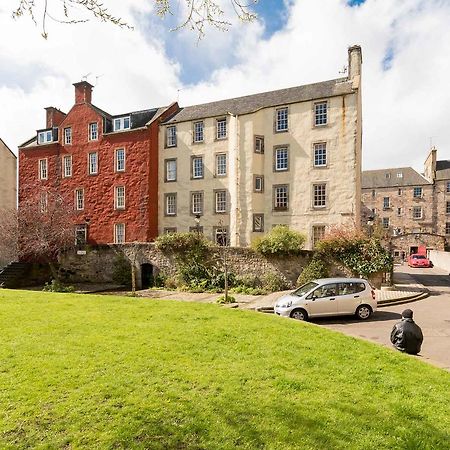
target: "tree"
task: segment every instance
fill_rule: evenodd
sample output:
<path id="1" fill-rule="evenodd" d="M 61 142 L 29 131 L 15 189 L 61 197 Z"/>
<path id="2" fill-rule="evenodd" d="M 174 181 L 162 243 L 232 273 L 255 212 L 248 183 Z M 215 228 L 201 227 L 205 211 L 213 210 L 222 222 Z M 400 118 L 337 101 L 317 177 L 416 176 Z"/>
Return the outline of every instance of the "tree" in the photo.
<path id="1" fill-rule="evenodd" d="M 29 192 L 24 200 L 20 201 L 17 218 L 18 230 L 18 257 L 23 260 L 42 261 L 48 263 L 54 280 L 59 280 L 59 276 L 56 263 L 61 252 L 65 251 L 75 246 L 74 222 L 75 220 L 72 200 L 63 196 L 56 191 L 49 188 L 45 188 L 34 192 Z"/>
<path id="2" fill-rule="evenodd" d="M 74 24 L 88 21 L 92 18 L 132 30 L 132 26 L 121 18 L 116 16 L 105 7 L 101 0 L 14 0 L 19 3 L 12 14 L 15 19 L 28 14 L 36 24 L 41 23 L 41 33 L 44 38 L 48 38 L 47 23 L 48 19 L 62 23 Z M 205 26 L 211 26 L 226 31 L 231 25 L 230 19 L 226 15 L 218 0 L 183 0 L 186 8 L 186 16 L 174 30 L 185 28 L 192 30 L 198 34 L 199 39 L 205 35 Z M 259 0 L 247 0 L 245 4 L 240 0 L 228 0 L 236 16 L 243 22 L 251 22 L 256 18 L 256 14 L 250 10 L 250 4 L 256 4 Z M 154 2 L 156 14 L 162 18 L 173 14 L 173 8 L 174 0 L 146 0 Z"/>
<path id="3" fill-rule="evenodd" d="M 17 260 L 18 250 L 18 223 L 17 210 L 13 209 L 9 209 L 1 211 L 0 218 L 0 268 L 12 261 Z"/>

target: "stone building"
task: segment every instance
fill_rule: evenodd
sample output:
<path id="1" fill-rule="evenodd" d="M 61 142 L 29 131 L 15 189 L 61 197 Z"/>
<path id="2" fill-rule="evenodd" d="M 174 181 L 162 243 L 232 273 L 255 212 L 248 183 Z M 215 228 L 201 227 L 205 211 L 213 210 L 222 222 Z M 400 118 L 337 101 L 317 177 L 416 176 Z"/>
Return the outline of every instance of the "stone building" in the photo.
<path id="1" fill-rule="evenodd" d="M 334 224 L 360 223 L 361 189 L 361 47 L 354 46 L 348 49 L 348 76 L 344 78 L 182 108 L 164 122 L 160 128 L 159 161 L 159 233 L 198 229 L 217 242 L 234 246 L 248 246 L 255 237 L 260 236 L 279 223 L 307 234 L 306 248 L 313 248 L 316 241 L 322 237 L 327 227 Z"/>
<path id="2" fill-rule="evenodd" d="M 17 198 L 17 157 L 8 147 L 0 137 L 0 212 L 6 210 L 16 208 Z"/>
<path id="3" fill-rule="evenodd" d="M 436 161 L 436 149 L 432 148 L 426 160 L 424 167 L 424 173 L 420 174 L 410 167 L 394 168 L 376 170 L 362 171 L 362 220 L 364 224 L 378 222 L 387 232 L 394 256 L 400 259 L 405 259 L 411 254 L 420 251 L 435 249 L 442 250 L 448 245 L 450 237 L 450 161 Z"/>
<path id="4" fill-rule="evenodd" d="M 137 241 L 148 242 L 157 236 L 158 157 L 158 133 L 159 121 L 171 114 L 177 107 L 176 103 L 170 106 L 126 113 L 112 116 L 91 103 L 93 85 L 85 81 L 75 83 L 75 103 L 67 114 L 53 107 L 46 108 L 46 126 L 36 131 L 36 135 L 19 147 L 19 204 L 32 193 L 41 190 L 44 196 L 46 189 L 54 189 L 72 199 L 76 216 L 75 233 L 78 244 L 87 242 L 91 244 L 117 243 Z"/>

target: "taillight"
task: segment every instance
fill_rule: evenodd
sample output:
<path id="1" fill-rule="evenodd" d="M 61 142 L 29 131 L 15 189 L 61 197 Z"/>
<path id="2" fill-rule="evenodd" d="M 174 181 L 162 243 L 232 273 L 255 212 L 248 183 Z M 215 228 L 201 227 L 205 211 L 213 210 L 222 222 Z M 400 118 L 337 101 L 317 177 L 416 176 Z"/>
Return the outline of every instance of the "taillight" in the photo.
<path id="1" fill-rule="evenodd" d="M 371 291 L 372 299 L 375 300 L 375 291 L 372 289 Z"/>

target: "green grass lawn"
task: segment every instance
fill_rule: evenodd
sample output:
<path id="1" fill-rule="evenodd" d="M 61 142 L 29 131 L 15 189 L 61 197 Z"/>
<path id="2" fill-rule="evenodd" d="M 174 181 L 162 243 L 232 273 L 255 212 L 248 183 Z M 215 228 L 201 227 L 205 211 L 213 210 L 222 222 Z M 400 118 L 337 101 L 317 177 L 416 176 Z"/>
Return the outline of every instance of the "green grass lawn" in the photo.
<path id="1" fill-rule="evenodd" d="M 450 374 L 400 353 L 336 333 L 311 324 L 211 305 L 119 297 L 0 290 L 0 448 L 95 449 L 290 449 L 450 449 L 449 429 Z"/>

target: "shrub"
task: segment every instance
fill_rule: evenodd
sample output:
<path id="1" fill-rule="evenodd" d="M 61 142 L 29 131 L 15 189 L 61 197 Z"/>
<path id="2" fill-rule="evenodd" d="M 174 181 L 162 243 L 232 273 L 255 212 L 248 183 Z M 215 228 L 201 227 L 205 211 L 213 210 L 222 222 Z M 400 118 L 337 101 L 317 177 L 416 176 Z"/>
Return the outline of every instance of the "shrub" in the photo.
<path id="1" fill-rule="evenodd" d="M 297 280 L 297 287 L 307 283 L 313 279 L 324 278 L 328 277 L 329 273 L 327 264 L 317 255 L 315 255 L 306 267 L 302 271 L 299 276 Z"/>
<path id="2" fill-rule="evenodd" d="M 236 288 L 240 287 L 245 288 L 260 288 L 262 287 L 262 283 L 260 279 L 258 277 L 250 275 L 237 275 L 234 281 L 234 285 Z"/>
<path id="3" fill-rule="evenodd" d="M 236 302 L 235 297 L 228 295 L 227 298 L 227 302 L 224 294 L 217 299 L 217 303 L 222 304 L 230 303 L 234 303 Z"/>
<path id="4" fill-rule="evenodd" d="M 175 233 L 168 233 L 158 236 L 155 241 L 155 248 L 164 253 L 174 253 L 183 259 L 193 259 L 197 260 L 201 257 L 205 256 L 212 246 L 212 243 L 204 237 L 203 233 L 187 232 L 184 233 L 179 232 Z"/>
<path id="5" fill-rule="evenodd" d="M 112 277 L 113 281 L 118 284 L 127 286 L 131 286 L 131 267 L 130 262 L 126 259 L 122 253 L 119 253 L 116 258 L 114 262 L 114 267 Z"/>
<path id="6" fill-rule="evenodd" d="M 286 226 L 279 225 L 274 227 L 271 231 L 264 236 L 253 241 L 252 244 L 252 248 L 256 251 L 266 256 L 272 255 L 277 256 L 286 256 L 299 254 L 305 244 L 306 238 L 304 234 L 291 230 Z"/>
<path id="7" fill-rule="evenodd" d="M 45 283 L 45 285 L 42 290 L 47 292 L 51 292 L 70 293 L 75 291 L 75 290 L 73 286 L 68 286 L 61 283 L 60 281 L 54 279 L 49 283 Z"/>
<path id="8" fill-rule="evenodd" d="M 272 272 L 269 272 L 263 276 L 262 282 L 263 284 L 263 288 L 268 291 L 271 292 L 279 291 L 288 289 L 288 284 L 284 278 L 277 274 Z"/>

